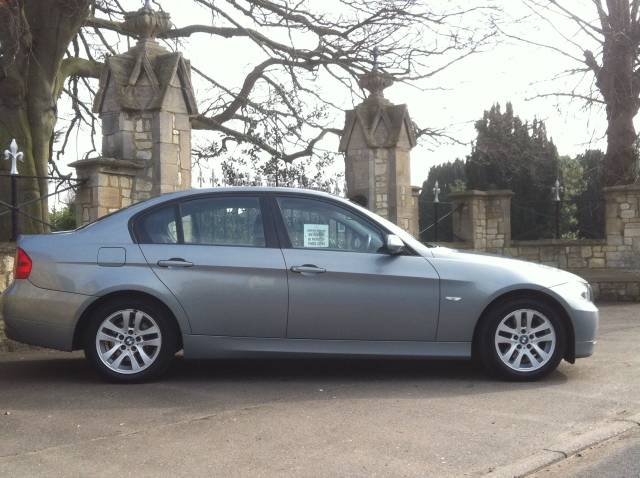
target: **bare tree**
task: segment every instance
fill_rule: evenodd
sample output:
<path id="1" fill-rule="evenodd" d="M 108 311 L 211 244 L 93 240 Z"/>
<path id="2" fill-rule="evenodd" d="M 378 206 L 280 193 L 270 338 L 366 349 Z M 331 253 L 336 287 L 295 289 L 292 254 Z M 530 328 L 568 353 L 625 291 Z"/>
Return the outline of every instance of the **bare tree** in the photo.
<path id="1" fill-rule="evenodd" d="M 197 24 L 174 27 L 163 35 L 163 42 L 176 49 L 185 38 L 195 36 L 214 45 L 225 48 L 252 48 L 259 52 L 259 59 L 240 84 L 225 84 L 210 65 L 193 65 L 195 79 L 207 85 L 207 96 L 199 99 L 200 115 L 192 119 L 192 128 L 215 131 L 209 150 L 222 156 L 233 144 L 249 145 L 250 151 L 288 162 L 313 155 L 322 139 L 331 134 L 339 134 L 331 112 L 341 107 L 320 93 L 316 82 L 325 77 L 357 96 L 361 94 L 357 84 L 358 75 L 372 68 L 372 51 L 375 46 L 382 52 L 380 67 L 400 81 L 418 84 L 485 46 L 493 36 L 493 29 L 473 23 L 490 17 L 495 10 L 489 6 L 470 7 L 464 2 L 439 1 L 435 6 L 419 0 L 332 0 L 326 3 L 307 0 L 190 0 L 189 5 L 197 7 L 207 21 Z M 83 125 L 95 132 L 95 120 L 88 105 L 95 88 L 94 78 L 99 77 L 104 57 L 126 47 L 128 34 L 123 19 L 125 11 L 138 9 L 142 3 L 132 0 L 0 0 L 0 146 L 15 136 L 25 152 L 25 174 L 42 175 L 57 171 L 55 159 L 64 153 L 72 130 Z M 60 97 L 67 97 L 73 113 L 63 131 L 56 132 L 57 107 Z M 47 183 L 23 181 L 22 200 L 47 195 Z M 35 202 L 29 211 L 44 220 L 47 216 L 46 205 Z M 185 3 L 153 0 L 154 8 L 175 8 Z M 30 231 L 40 231 L 39 222 L 27 225 Z M 6 201 L 6 191 L 0 191 L 0 200 Z M 422 130 L 438 135 L 438 131 L 426 128 Z"/>
<path id="2" fill-rule="evenodd" d="M 558 44 L 547 37 L 536 39 L 508 32 L 507 35 L 537 46 L 551 50 L 566 57 L 569 65 L 562 75 L 579 75 L 580 79 L 587 75 L 592 79 L 591 84 L 585 88 L 577 87 L 567 91 L 544 94 L 580 99 L 589 105 L 600 104 L 605 106 L 608 126 L 606 131 L 607 147 L 605 158 L 605 185 L 629 184 L 638 180 L 638 155 L 636 147 L 637 136 L 633 122 L 640 106 L 640 0 L 528 0 L 522 2 L 529 8 L 531 16 L 557 36 Z"/>

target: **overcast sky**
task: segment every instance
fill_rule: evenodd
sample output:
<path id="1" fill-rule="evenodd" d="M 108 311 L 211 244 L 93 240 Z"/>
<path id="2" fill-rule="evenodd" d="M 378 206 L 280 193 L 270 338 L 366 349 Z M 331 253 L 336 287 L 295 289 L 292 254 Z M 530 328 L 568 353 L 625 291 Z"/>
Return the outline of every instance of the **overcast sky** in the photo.
<path id="1" fill-rule="evenodd" d="M 420 84 L 426 88 L 443 88 L 425 92 L 407 85 L 397 84 L 386 91 L 386 96 L 395 103 L 406 103 L 413 118 L 421 126 L 443 128 L 464 144 L 421 144 L 412 151 L 412 179 L 414 184 L 421 185 L 432 165 L 464 157 L 470 152 L 470 144 L 475 135 L 473 124 L 494 103 L 512 101 L 515 113 L 524 120 L 543 119 L 561 154 L 575 155 L 590 147 L 605 147 L 603 140 L 606 124 L 603 109 L 588 110 L 579 100 L 571 102 L 551 97 L 536 98 L 536 94 L 567 90 L 574 86 L 576 79 L 549 81 L 559 73 L 576 65 L 571 63 L 563 56 L 548 50 L 503 37 L 485 51 L 473 55 L 439 74 L 429 82 Z M 259 55 L 249 41 L 226 40 L 218 38 L 211 40 L 207 35 L 198 35 L 184 41 L 182 51 L 195 65 L 229 85 L 239 85 L 248 71 L 259 61 Z M 502 28 L 512 34 L 563 47 L 580 58 L 581 52 L 561 38 L 543 18 L 538 18 L 518 0 L 504 0 L 498 3 L 502 9 Z M 210 20 L 203 16 L 203 10 L 184 0 L 160 0 L 162 7 L 172 15 L 172 21 L 178 26 L 196 23 L 206 23 Z M 557 30 L 579 44 L 594 48 L 571 22 L 554 19 Z M 333 85 L 318 85 L 324 89 L 323 94 L 329 95 L 347 109 L 354 107 L 351 97 Z M 79 159 L 88 142 L 85 134 L 79 134 L 63 160 L 66 163 Z M 583 16 L 590 18 L 594 15 L 592 3 L 587 0 L 571 0 L 570 5 L 582 5 Z M 337 150 L 337 138 L 330 138 L 320 146 L 329 150 Z M 202 83 L 196 83 L 196 94 L 199 99 L 208 93 Z M 127 0 L 122 4 L 136 10 L 142 2 Z M 203 133 L 194 132 L 194 145 L 203 141 Z M 335 118 L 335 127 L 342 127 L 343 121 L 342 114 Z M 487 5 L 488 1 L 469 0 L 468 4 Z M 583 89 L 592 82 L 588 76 L 581 84 Z"/>

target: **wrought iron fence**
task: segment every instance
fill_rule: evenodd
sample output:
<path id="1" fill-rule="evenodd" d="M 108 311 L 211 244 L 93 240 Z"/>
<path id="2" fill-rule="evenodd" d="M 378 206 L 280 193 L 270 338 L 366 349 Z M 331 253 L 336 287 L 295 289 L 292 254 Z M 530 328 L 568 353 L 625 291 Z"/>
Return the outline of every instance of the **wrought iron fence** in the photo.
<path id="1" fill-rule="evenodd" d="M 523 202 L 514 197 L 511 207 L 511 222 L 512 240 L 528 240 L 560 238 L 591 239 L 605 238 L 605 203 L 603 199 L 593 200 L 576 199 L 556 201 L 543 200 Z"/>
<path id="2" fill-rule="evenodd" d="M 0 200 L 0 218 L 10 214 L 10 232 L 9 239 L 14 242 L 20 233 L 20 216 L 36 222 L 52 230 L 56 230 L 56 226 L 29 213 L 24 209 L 28 206 L 39 202 L 47 204 L 49 198 L 75 189 L 81 181 L 77 179 L 64 176 L 60 177 L 48 176 L 20 175 L 17 166 L 18 161 L 22 160 L 23 154 L 18 151 L 16 140 L 13 140 L 9 149 L 4 151 L 5 159 L 11 160 L 11 169 L 9 173 L 0 173 L 0 190 L 10 190 L 10 202 Z M 18 194 L 19 188 L 19 180 L 46 180 L 49 185 L 53 185 L 53 192 L 23 202 L 19 202 Z"/>
<path id="3" fill-rule="evenodd" d="M 420 226 L 418 238 L 423 242 L 452 242 L 457 240 L 454 235 L 453 230 L 453 223 L 454 203 L 450 202 L 439 202 L 421 200 L 419 204 Z"/>

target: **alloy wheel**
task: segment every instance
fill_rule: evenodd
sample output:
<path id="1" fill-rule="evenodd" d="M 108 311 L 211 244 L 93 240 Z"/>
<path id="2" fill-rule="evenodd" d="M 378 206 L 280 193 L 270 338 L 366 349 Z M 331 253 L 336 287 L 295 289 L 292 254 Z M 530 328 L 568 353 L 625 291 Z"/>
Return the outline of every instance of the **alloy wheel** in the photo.
<path id="1" fill-rule="evenodd" d="M 104 365 L 112 371 L 121 374 L 132 374 L 141 372 L 151 366 L 156 360 L 160 352 L 162 344 L 162 335 L 159 327 L 155 320 L 148 314 L 140 310 L 130 309 L 124 309 L 110 314 L 98 327 L 95 343 L 98 356 Z"/>
<path id="2" fill-rule="evenodd" d="M 557 341 L 554 327 L 550 320 L 542 313 L 533 309 L 519 309 L 509 313 L 500 322 L 495 332 L 494 342 L 496 351 L 500 359 L 507 367 L 518 372 L 530 372 L 540 369 L 551 360 L 555 350 Z"/>

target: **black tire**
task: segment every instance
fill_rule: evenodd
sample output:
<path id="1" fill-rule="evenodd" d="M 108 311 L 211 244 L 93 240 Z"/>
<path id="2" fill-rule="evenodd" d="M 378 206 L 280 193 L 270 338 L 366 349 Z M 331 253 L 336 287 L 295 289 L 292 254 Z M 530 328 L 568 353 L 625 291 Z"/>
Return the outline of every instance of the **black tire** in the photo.
<path id="1" fill-rule="evenodd" d="M 136 383 L 150 380 L 158 377 L 164 373 L 172 361 L 178 349 L 178 339 L 179 329 L 173 318 L 165 309 L 152 301 L 139 298 L 128 298 L 124 297 L 115 299 L 98 306 L 92 313 L 84 333 L 83 342 L 85 355 L 88 360 L 102 377 L 110 382 L 127 383 Z M 120 373 L 108 367 L 101 359 L 96 342 L 99 327 L 107 318 L 120 311 L 130 309 L 142 312 L 153 319 L 160 331 L 161 342 L 157 351 L 153 348 L 155 357 L 151 364 L 139 372 Z M 125 358 L 125 362 L 131 364 L 132 357 Z"/>
<path id="2" fill-rule="evenodd" d="M 564 356 L 567 345 L 567 338 L 566 327 L 562 315 L 558 313 L 557 309 L 544 301 L 525 298 L 517 298 L 500 303 L 488 310 L 479 326 L 475 350 L 485 369 L 492 375 L 511 381 L 532 381 L 540 379 L 555 370 Z M 534 370 L 516 370 L 503 362 L 498 351 L 498 347 L 495 342 L 496 338 L 496 332 L 502 320 L 514 312 L 523 309 L 528 309 L 539 312 L 549 321 L 555 335 L 555 347 L 545 364 Z M 535 364 L 528 358 L 522 358 L 526 365 L 530 364 L 533 369 Z M 518 354 L 518 350 L 528 346 L 519 344 L 518 349 L 513 353 Z M 503 347 L 508 350 L 511 345 L 507 345 Z M 538 317 L 537 321 L 543 320 Z"/>

